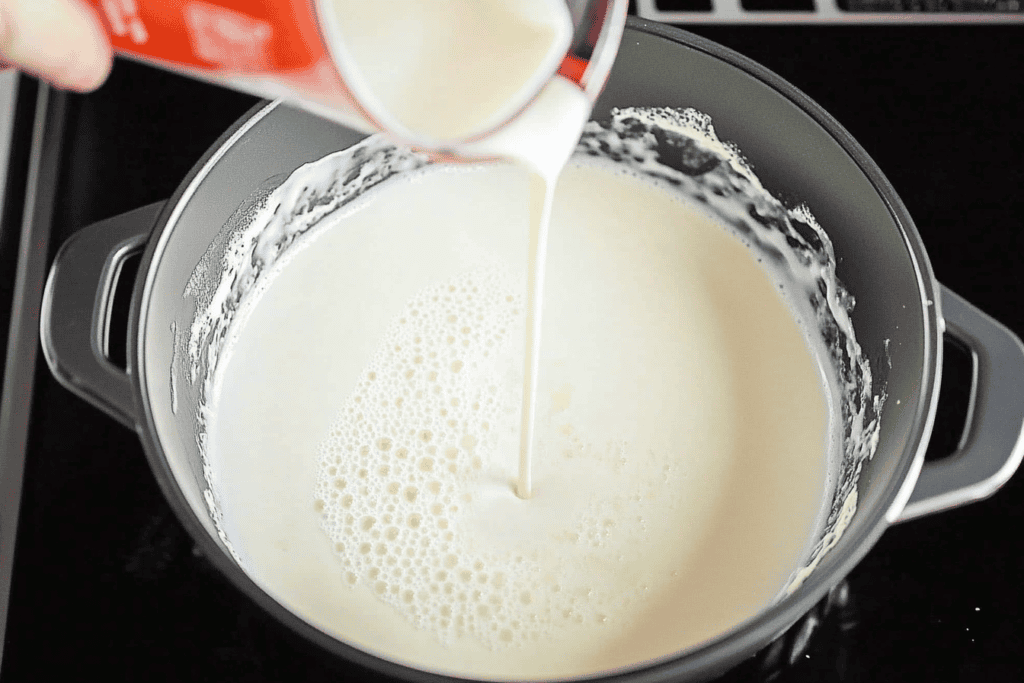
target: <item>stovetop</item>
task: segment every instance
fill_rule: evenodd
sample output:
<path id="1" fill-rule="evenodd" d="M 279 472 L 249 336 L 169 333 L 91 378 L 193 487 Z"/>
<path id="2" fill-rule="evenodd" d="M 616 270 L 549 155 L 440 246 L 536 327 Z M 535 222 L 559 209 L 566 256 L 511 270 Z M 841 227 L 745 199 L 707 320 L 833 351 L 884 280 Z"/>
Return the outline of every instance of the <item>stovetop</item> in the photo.
<path id="1" fill-rule="evenodd" d="M 232 587 L 197 550 L 158 491 L 136 435 L 60 388 L 39 356 L 36 366 L 20 369 L 22 392 L 7 397 L 7 427 L 25 417 L 24 475 L 0 677 L 4 683 L 96 677 L 106 680 L 312 681 L 372 675 L 328 657 L 285 629 Z M 690 29 L 759 61 L 810 95 L 852 133 L 887 175 L 913 216 L 941 281 L 1024 337 L 1024 220 L 1024 133 L 1024 33 L 1019 26 L 699 26 Z M 893 527 L 842 584 L 786 636 L 724 678 L 728 681 L 1024 681 L 1024 598 L 1019 577 L 1024 576 L 1024 476 L 1019 475 L 988 501 Z M 22 82 L 11 167 L 22 175 L 8 180 L 0 254 L 2 307 L 18 295 L 15 270 L 20 221 L 28 214 L 39 230 L 31 244 L 46 265 L 65 238 L 86 224 L 168 197 L 200 156 L 256 100 L 132 63 L 119 60 L 107 85 L 87 97 L 47 91 L 46 135 L 36 162 L 37 182 L 25 181 L 37 88 L 28 78 Z M 962 426 L 970 372 L 951 354 L 930 458 L 953 452 Z M 4 452 L 0 477 L 11 477 L 13 450 Z M 4 545 L 0 566 L 10 568 L 10 547 Z M 37 318 L 23 311 L 21 325 L 30 327 Z"/>

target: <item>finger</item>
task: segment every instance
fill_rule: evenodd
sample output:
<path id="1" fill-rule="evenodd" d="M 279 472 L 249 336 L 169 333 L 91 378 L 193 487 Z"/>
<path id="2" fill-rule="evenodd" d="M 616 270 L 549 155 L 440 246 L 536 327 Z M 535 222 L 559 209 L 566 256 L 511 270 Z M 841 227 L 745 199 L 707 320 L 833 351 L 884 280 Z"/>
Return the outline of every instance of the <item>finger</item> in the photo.
<path id="1" fill-rule="evenodd" d="M 83 91 L 95 89 L 106 79 L 112 65 L 112 53 L 109 41 L 94 10 L 80 0 L 0 0 L 0 60 L 11 63 L 60 87 Z"/>

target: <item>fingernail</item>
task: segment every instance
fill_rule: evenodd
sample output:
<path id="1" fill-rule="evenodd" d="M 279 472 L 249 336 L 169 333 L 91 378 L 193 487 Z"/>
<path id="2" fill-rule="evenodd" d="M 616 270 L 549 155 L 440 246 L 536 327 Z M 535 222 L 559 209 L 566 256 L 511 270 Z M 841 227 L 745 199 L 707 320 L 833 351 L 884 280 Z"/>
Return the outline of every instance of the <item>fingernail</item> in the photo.
<path id="1" fill-rule="evenodd" d="M 102 84 L 101 80 L 93 76 L 84 76 L 75 81 L 75 82 L 70 88 L 76 91 L 83 93 L 94 91 Z"/>
<path id="2" fill-rule="evenodd" d="M 110 68 L 107 64 L 93 60 L 91 65 L 83 59 L 75 62 L 76 66 L 69 73 L 54 82 L 57 87 L 82 93 L 92 92 L 101 86 L 109 72 Z"/>

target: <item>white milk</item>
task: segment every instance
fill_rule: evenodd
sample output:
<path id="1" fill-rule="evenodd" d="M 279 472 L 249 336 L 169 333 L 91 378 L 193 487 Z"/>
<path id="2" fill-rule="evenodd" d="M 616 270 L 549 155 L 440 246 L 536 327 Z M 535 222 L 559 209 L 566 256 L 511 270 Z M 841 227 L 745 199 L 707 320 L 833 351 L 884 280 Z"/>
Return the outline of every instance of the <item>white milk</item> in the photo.
<path id="1" fill-rule="evenodd" d="M 508 484 L 518 476 L 531 174 L 508 165 L 478 168 L 431 168 L 388 181 L 361 199 L 359 207 L 311 236 L 274 275 L 221 358 L 207 416 L 207 457 L 225 532 L 250 575 L 276 598 L 322 630 L 383 657 L 425 669 L 493 679 L 545 678 L 589 674 L 674 653 L 723 632 L 770 603 L 806 555 L 825 494 L 829 420 L 822 373 L 777 285 L 732 234 L 674 193 L 607 166 L 573 165 L 565 171 L 554 198 L 545 289 L 544 343 L 539 352 L 533 498 L 522 501 Z"/>
<path id="2" fill-rule="evenodd" d="M 335 47 L 347 81 L 359 98 L 389 131 L 420 140 L 445 141 L 462 140 L 477 136 L 511 119 L 556 71 L 568 49 L 574 28 L 565 0 L 330 0 L 325 9 L 332 12 L 339 39 Z"/>
<path id="3" fill-rule="evenodd" d="M 532 496 L 531 472 L 548 222 L 554 186 L 590 115 L 591 103 L 579 88 L 555 73 L 569 46 L 574 26 L 565 0 L 391 0 L 382 3 L 359 0 L 331 0 L 330 7 L 341 38 L 337 47 L 347 79 L 356 94 L 390 133 L 418 141 L 463 141 L 487 133 L 474 142 L 460 144 L 456 151 L 467 156 L 500 158 L 517 162 L 531 173 L 527 301 L 520 454 L 516 489 L 523 499 Z M 491 129 L 512 120 L 495 133 Z"/>
<path id="4" fill-rule="evenodd" d="M 532 497 L 532 472 L 538 379 L 549 225 L 555 189 L 561 172 L 573 151 L 591 112 L 591 103 L 579 89 L 561 77 L 554 77 L 527 110 L 511 124 L 474 147 L 517 162 L 529 174 L 527 276 L 527 288 L 525 304 L 523 387 L 520 410 L 519 459 L 515 488 L 518 495 L 524 499 Z"/>

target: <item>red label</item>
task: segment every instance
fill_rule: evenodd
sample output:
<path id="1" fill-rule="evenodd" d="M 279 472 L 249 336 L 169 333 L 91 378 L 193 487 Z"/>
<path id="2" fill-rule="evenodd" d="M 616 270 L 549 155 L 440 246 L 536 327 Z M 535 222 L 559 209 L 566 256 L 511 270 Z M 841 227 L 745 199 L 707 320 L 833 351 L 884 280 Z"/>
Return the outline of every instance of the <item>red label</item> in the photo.
<path id="1" fill-rule="evenodd" d="M 251 74 L 306 69 L 327 55 L 318 26 L 312 0 L 167 0 L 88 0 L 99 12 L 116 51 L 217 72 Z"/>

